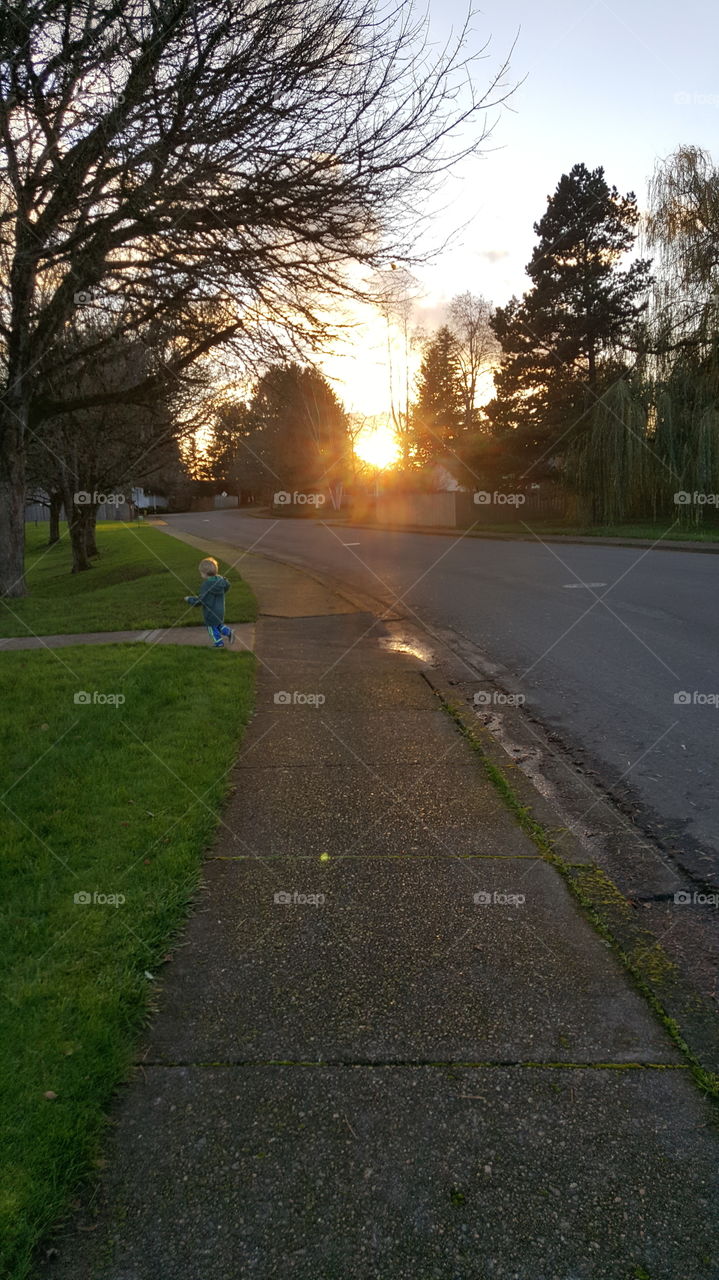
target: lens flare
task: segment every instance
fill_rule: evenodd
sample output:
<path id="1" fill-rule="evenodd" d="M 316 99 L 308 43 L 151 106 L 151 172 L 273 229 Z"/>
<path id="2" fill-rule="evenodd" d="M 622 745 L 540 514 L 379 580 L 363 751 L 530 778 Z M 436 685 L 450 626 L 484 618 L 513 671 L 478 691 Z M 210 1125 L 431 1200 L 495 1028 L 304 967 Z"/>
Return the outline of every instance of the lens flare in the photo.
<path id="1" fill-rule="evenodd" d="M 361 433 L 355 443 L 355 451 L 358 457 L 370 465 L 379 469 L 385 469 L 394 465 L 400 457 L 400 448 L 396 434 L 388 427 L 371 429 Z"/>

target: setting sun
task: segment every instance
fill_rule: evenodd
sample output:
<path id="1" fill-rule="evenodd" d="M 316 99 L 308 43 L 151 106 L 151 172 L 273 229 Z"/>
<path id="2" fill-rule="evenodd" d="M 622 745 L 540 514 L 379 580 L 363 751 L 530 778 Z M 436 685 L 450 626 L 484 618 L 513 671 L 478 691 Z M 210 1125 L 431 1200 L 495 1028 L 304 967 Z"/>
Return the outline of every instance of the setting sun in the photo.
<path id="1" fill-rule="evenodd" d="M 379 469 L 384 469 L 390 467 L 396 463 L 400 455 L 399 443 L 395 432 L 386 426 L 361 433 L 355 444 L 355 451 L 358 457 L 370 465 Z"/>

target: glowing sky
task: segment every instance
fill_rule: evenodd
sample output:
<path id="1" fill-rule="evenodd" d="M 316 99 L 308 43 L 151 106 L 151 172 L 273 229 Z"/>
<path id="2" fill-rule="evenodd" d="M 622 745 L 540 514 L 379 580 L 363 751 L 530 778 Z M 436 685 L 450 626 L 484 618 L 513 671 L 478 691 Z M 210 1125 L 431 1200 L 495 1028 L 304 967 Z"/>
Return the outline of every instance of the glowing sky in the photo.
<path id="1" fill-rule="evenodd" d="M 668 0 L 589 1 L 541 0 L 489 0 L 473 20 L 477 47 L 491 37 L 485 60 L 477 65 L 476 78 L 481 89 L 500 65 L 517 36 L 510 75 L 511 84 L 524 79 L 507 106 L 494 113 L 495 128 L 482 157 L 464 162 L 454 178 L 443 184 L 442 209 L 433 223 L 436 244 L 461 227 L 454 243 L 431 263 L 415 270 L 426 293 L 417 310 L 417 322 L 429 331 L 443 320 L 443 305 L 456 293 L 469 289 L 500 305 L 528 286 L 524 270 L 535 242 L 532 226 L 542 215 L 562 173 L 581 161 L 591 168 L 604 165 L 607 180 L 622 192 L 634 189 L 642 205 L 655 161 L 687 142 L 708 149 L 719 160 L 719 80 L 715 66 L 719 36 L 719 7 L 702 0 L 687 0 L 679 7 Z M 367 313 L 344 351 L 323 359 L 323 366 L 349 409 L 376 415 L 389 407 L 385 325 Z M 462 23 L 464 8 L 457 0 L 429 0 L 433 38 L 440 42 Z"/>

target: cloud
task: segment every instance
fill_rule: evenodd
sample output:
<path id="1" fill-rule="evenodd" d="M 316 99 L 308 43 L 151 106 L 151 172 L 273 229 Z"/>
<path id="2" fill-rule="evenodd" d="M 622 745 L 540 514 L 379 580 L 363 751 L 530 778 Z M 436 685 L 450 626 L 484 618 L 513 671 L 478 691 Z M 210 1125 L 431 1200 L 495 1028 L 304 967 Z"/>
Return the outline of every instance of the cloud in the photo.
<path id="1" fill-rule="evenodd" d="M 492 264 L 510 256 L 510 250 L 487 250 L 479 253 L 478 256 L 485 259 Z"/>

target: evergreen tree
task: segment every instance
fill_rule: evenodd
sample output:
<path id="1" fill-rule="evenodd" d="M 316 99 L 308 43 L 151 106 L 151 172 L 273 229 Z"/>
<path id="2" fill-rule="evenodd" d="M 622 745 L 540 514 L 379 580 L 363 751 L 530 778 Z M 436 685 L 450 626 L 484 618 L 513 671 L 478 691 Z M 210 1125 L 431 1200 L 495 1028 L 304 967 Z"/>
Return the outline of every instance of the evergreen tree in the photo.
<path id="1" fill-rule="evenodd" d="M 521 300 L 513 298 L 505 308 L 498 308 L 492 323 L 504 353 L 496 379 L 496 397 L 487 410 L 496 432 L 517 431 L 514 446 L 539 456 L 565 444 L 563 434 L 592 407 L 608 380 L 609 361 L 632 343 L 638 318 L 647 304 L 643 299 L 650 285 L 649 260 L 637 260 L 622 272 L 616 264 L 635 244 L 639 215 L 634 192 L 622 197 L 606 183 L 603 167 L 591 171 L 580 163 L 561 179 L 543 217 L 533 228 L 540 238 L 527 269 L 533 285 Z"/>
<path id="2" fill-rule="evenodd" d="M 415 464 L 424 465 L 443 458 L 455 449 L 463 430 L 464 408 L 462 379 L 458 341 L 447 326 L 442 326 L 426 344 L 417 382 L 417 399 L 412 409 L 411 452 Z"/>
<path id="3" fill-rule="evenodd" d="M 246 496 L 264 492 L 268 486 L 268 470 L 259 451 L 261 446 L 258 425 L 248 405 L 238 400 L 228 400 L 217 407 L 212 425 L 211 437 L 204 456 L 202 470 L 205 477 L 225 486 L 234 494 L 242 499 Z"/>
<path id="4" fill-rule="evenodd" d="M 236 490 L 264 494 L 268 499 L 274 492 L 323 488 L 342 477 L 349 462 L 350 447 L 347 418 L 344 409 L 327 380 L 319 371 L 293 363 L 271 366 L 257 383 L 248 407 L 237 402 L 225 406 L 218 412 L 208 453 L 213 478 L 226 480 Z"/>

